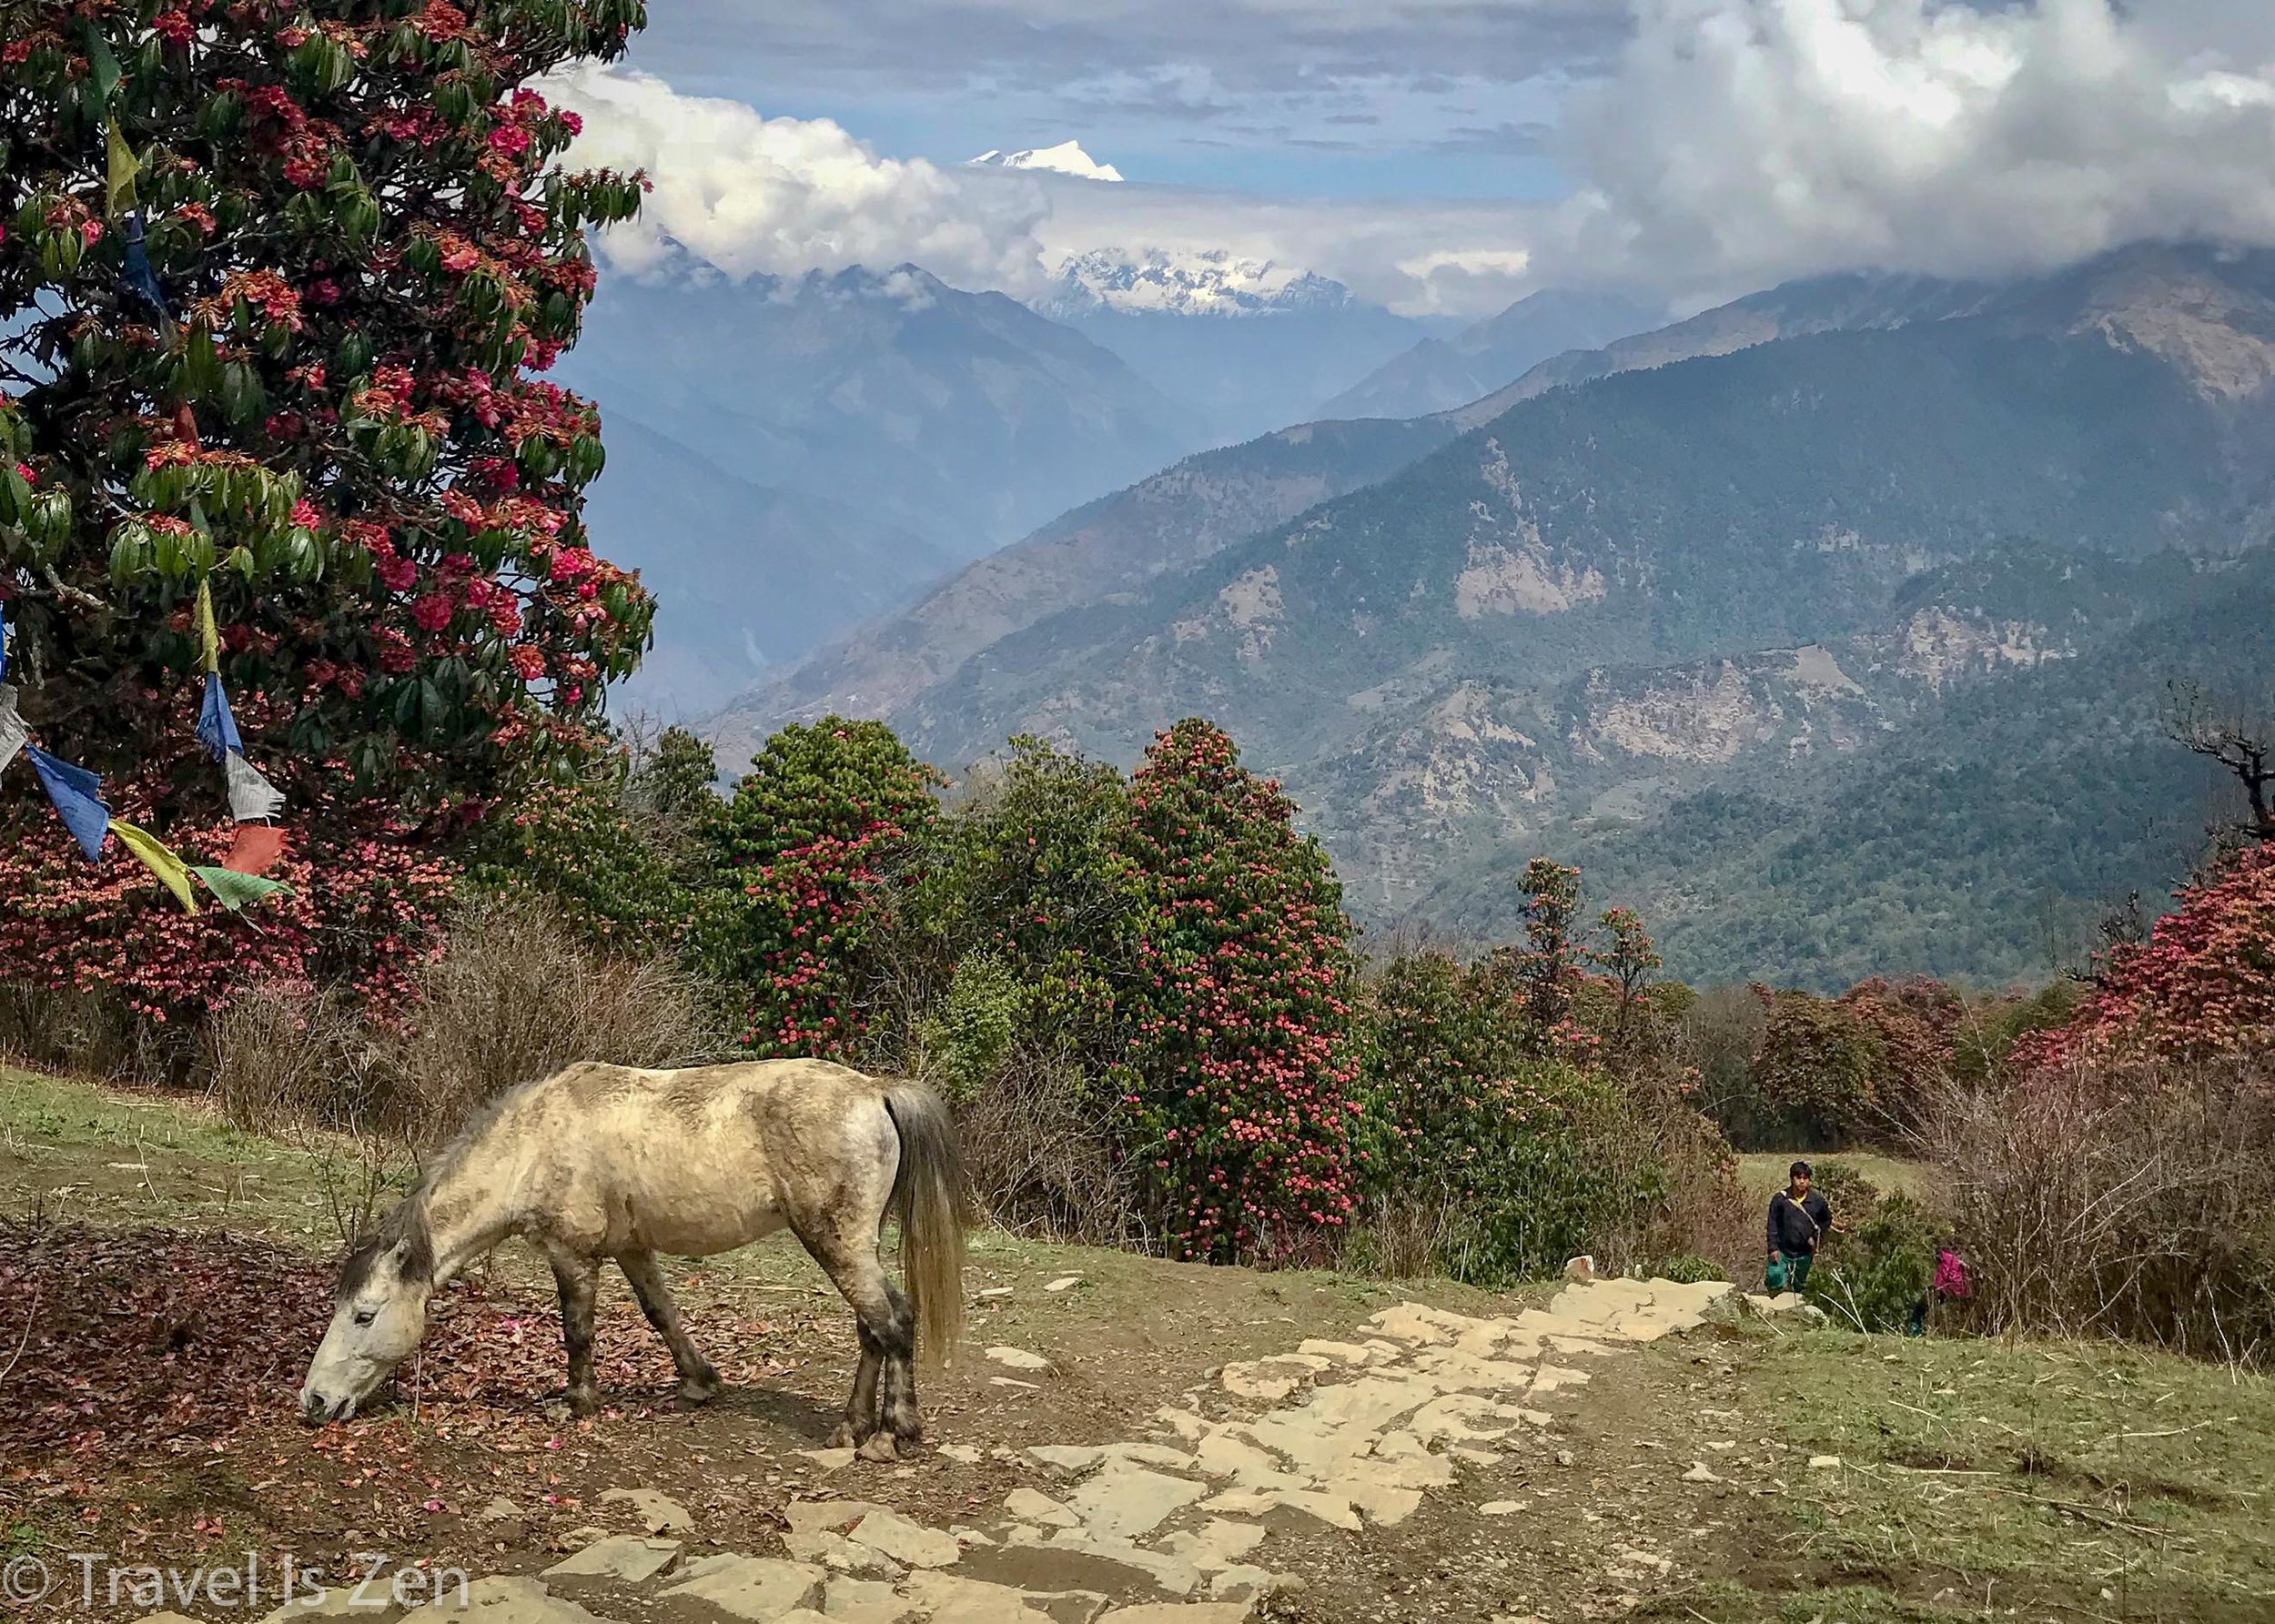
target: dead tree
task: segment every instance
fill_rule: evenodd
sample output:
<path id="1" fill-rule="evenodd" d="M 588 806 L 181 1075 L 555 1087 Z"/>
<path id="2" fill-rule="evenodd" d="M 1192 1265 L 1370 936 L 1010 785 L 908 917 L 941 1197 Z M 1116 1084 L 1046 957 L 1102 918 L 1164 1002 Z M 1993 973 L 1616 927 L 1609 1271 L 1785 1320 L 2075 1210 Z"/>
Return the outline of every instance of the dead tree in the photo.
<path id="1" fill-rule="evenodd" d="M 2217 704 L 2193 681 L 2171 683 L 2168 734 L 2187 749 L 2226 768 L 2244 788 L 2250 818 L 2240 826 L 2240 832 L 2260 840 L 2275 840 L 2275 724 L 2248 717 L 2240 705 L 2229 709 Z"/>

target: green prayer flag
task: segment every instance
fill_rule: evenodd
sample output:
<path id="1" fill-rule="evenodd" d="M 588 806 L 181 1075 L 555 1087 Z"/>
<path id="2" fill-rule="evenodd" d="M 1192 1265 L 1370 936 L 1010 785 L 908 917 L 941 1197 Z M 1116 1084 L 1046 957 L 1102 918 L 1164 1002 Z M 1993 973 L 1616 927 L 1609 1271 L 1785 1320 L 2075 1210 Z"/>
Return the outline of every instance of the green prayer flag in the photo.
<path id="1" fill-rule="evenodd" d="M 267 896 L 280 892 L 290 895 L 291 888 L 284 883 L 215 866 L 193 865 L 191 870 L 207 887 L 224 907 L 233 912 L 238 912 Z"/>

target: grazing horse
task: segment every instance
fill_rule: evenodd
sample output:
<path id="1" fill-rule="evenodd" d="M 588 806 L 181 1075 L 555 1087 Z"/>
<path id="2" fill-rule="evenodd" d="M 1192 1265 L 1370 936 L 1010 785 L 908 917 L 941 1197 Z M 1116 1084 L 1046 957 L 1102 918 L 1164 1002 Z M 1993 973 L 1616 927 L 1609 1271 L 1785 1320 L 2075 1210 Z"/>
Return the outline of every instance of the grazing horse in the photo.
<path id="1" fill-rule="evenodd" d="M 348 1417 L 419 1345 L 431 1293 L 509 1236 L 526 1236 L 547 1255 L 561 1294 L 571 1410 L 588 1416 L 600 1405 L 592 1374 L 593 1305 L 601 1260 L 614 1257 L 674 1359 L 682 1400 L 699 1404 L 717 1392 L 718 1374 L 686 1334 L 655 1256 L 710 1256 L 789 1227 L 837 1286 L 855 1313 L 861 1360 L 844 1420 L 831 1440 L 880 1460 L 910 1450 L 921 1436 L 913 1365 L 920 1346 L 932 1364 L 945 1358 L 960 1329 L 965 1195 L 953 1127 L 938 1097 L 918 1084 L 881 1081 L 831 1063 L 794 1058 L 663 1071 L 582 1063 L 505 1094 L 443 1154 L 428 1176 L 342 1264 L 333 1316 L 298 1397 L 306 1418 L 318 1423 Z M 890 1209 L 899 1223 L 907 1295 L 887 1279 L 879 1254 L 881 1223 Z"/>

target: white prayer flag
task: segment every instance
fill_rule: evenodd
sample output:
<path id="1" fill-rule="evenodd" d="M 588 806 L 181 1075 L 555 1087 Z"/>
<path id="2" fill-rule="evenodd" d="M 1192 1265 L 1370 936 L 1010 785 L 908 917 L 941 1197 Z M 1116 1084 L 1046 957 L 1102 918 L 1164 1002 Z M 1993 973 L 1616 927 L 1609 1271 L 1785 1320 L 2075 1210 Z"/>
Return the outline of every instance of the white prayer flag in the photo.
<path id="1" fill-rule="evenodd" d="M 17 690 L 12 685 L 0 683 L 0 771 L 4 771 L 26 742 L 26 730 L 17 711 Z"/>
<path id="2" fill-rule="evenodd" d="M 285 798 L 239 753 L 232 750 L 227 755 L 225 770 L 232 815 L 239 823 L 274 818 L 284 807 Z"/>

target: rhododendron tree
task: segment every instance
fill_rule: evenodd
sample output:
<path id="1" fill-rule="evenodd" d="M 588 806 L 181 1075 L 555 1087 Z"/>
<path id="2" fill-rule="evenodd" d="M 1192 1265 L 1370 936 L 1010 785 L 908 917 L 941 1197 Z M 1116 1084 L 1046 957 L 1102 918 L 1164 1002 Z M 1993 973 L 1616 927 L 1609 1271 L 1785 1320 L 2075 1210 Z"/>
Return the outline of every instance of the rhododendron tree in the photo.
<path id="1" fill-rule="evenodd" d="M 578 128 L 527 83 L 572 57 L 615 55 L 645 17 L 638 0 L 12 0 L 0 55 L 0 598 L 12 633 L 9 674 L 35 741 L 106 777 L 114 801 L 163 838 L 205 852 L 225 811 L 222 777 L 207 756 L 183 749 L 200 662 L 192 604 L 209 587 L 246 754 L 286 792 L 299 898 L 256 927 L 228 915 L 139 923 L 133 909 L 173 907 L 138 874 L 76 877 L 29 773 L 0 779 L 0 841 L 39 871 L 36 886 L 5 888 L 9 971 L 65 962 L 111 930 L 120 984 L 149 1014 L 177 1007 L 200 959 L 209 996 L 281 953 L 302 926 L 396 952 L 396 970 L 361 979 L 374 992 L 425 949 L 437 897 L 422 880 L 393 887 L 375 916 L 359 899 L 375 875 L 427 872 L 426 850 L 452 840 L 531 767 L 556 765 L 585 747 L 608 680 L 632 670 L 647 641 L 652 609 L 637 581 L 592 554 L 581 520 L 582 491 L 603 460 L 593 409 L 541 377 L 576 334 L 594 280 L 582 234 L 637 209 L 637 177 L 564 174 L 553 161 Z M 151 953 L 177 967 L 145 987 Z"/>
<path id="2" fill-rule="evenodd" d="M 1877 1086 L 1886 1054 L 1874 1025 L 1854 1008 L 1800 991 L 1775 991 L 1756 987 L 1767 1014 L 1763 1038 L 1752 1065 L 1752 1084 L 1763 1103 L 1785 1120 L 1788 1132 L 1812 1146 L 1837 1146 L 1859 1140 L 1879 1120 Z"/>
<path id="3" fill-rule="evenodd" d="M 278 701 L 246 753 L 333 762 L 398 800 L 490 794 L 507 767 L 582 737 L 608 679 L 633 669 L 647 638 L 651 608 L 637 582 L 592 554 L 581 519 L 581 490 L 602 465 L 594 410 L 540 376 L 575 336 L 594 280 L 582 231 L 634 211 L 640 183 L 614 174 L 565 175 L 552 161 L 578 127 L 526 81 L 577 55 L 613 55 L 645 18 L 637 0 L 17 1 L 0 53 L 0 569 L 25 720 L 47 747 L 110 776 L 142 774 L 197 661 L 189 608 L 200 580 L 212 583 L 230 691 Z M 207 815 L 219 802 L 210 772 L 149 787 L 155 817 Z"/>
<path id="4" fill-rule="evenodd" d="M 1351 1138 L 1359 1103 L 1350 925 L 1336 877 L 1319 844 L 1293 829 L 1294 807 L 1277 784 L 1243 770 L 1231 740 L 1208 722 L 1188 719 L 1158 737 L 1130 784 L 1129 855 L 1144 877 L 1129 1044 L 1132 1083 L 1122 1099 L 1131 1144 L 1148 1156 L 1155 1217 L 1180 1256 L 1211 1262 L 1314 1255 L 1346 1224 L 1356 1204 Z"/>
<path id="5" fill-rule="evenodd" d="M 2261 841 L 2235 852 L 2205 878 L 2175 893 L 2176 908 L 2156 923 L 2146 943 L 2116 945 L 2104 956 L 2095 985 L 2066 1026 L 2027 1038 L 2017 1056 L 2032 1064 L 2135 1056 L 2197 1060 L 2275 1053 L 2275 841 Z"/>
<path id="6" fill-rule="evenodd" d="M 1582 1130 L 1611 1091 L 1603 1079 L 1539 1054 L 1523 1013 L 1491 966 L 1464 966 L 1443 952 L 1402 953 L 1380 968 L 1368 990 L 1366 1187 L 1380 1261 L 1408 1269 L 1434 1267 L 1465 1280 L 1491 1285 L 1553 1268 L 1587 1246 L 1595 1223 L 1627 1197 Z"/>
<path id="7" fill-rule="evenodd" d="M 766 741 L 717 825 L 728 889 L 708 901 L 695 927 L 694 954 L 701 968 L 749 1001 L 743 1044 L 757 1054 L 851 1054 L 868 1024 L 862 1002 L 875 967 L 873 941 L 906 873 L 905 860 L 935 818 L 937 774 L 914 758 L 885 723 L 830 717 L 815 724 L 786 727 Z"/>

